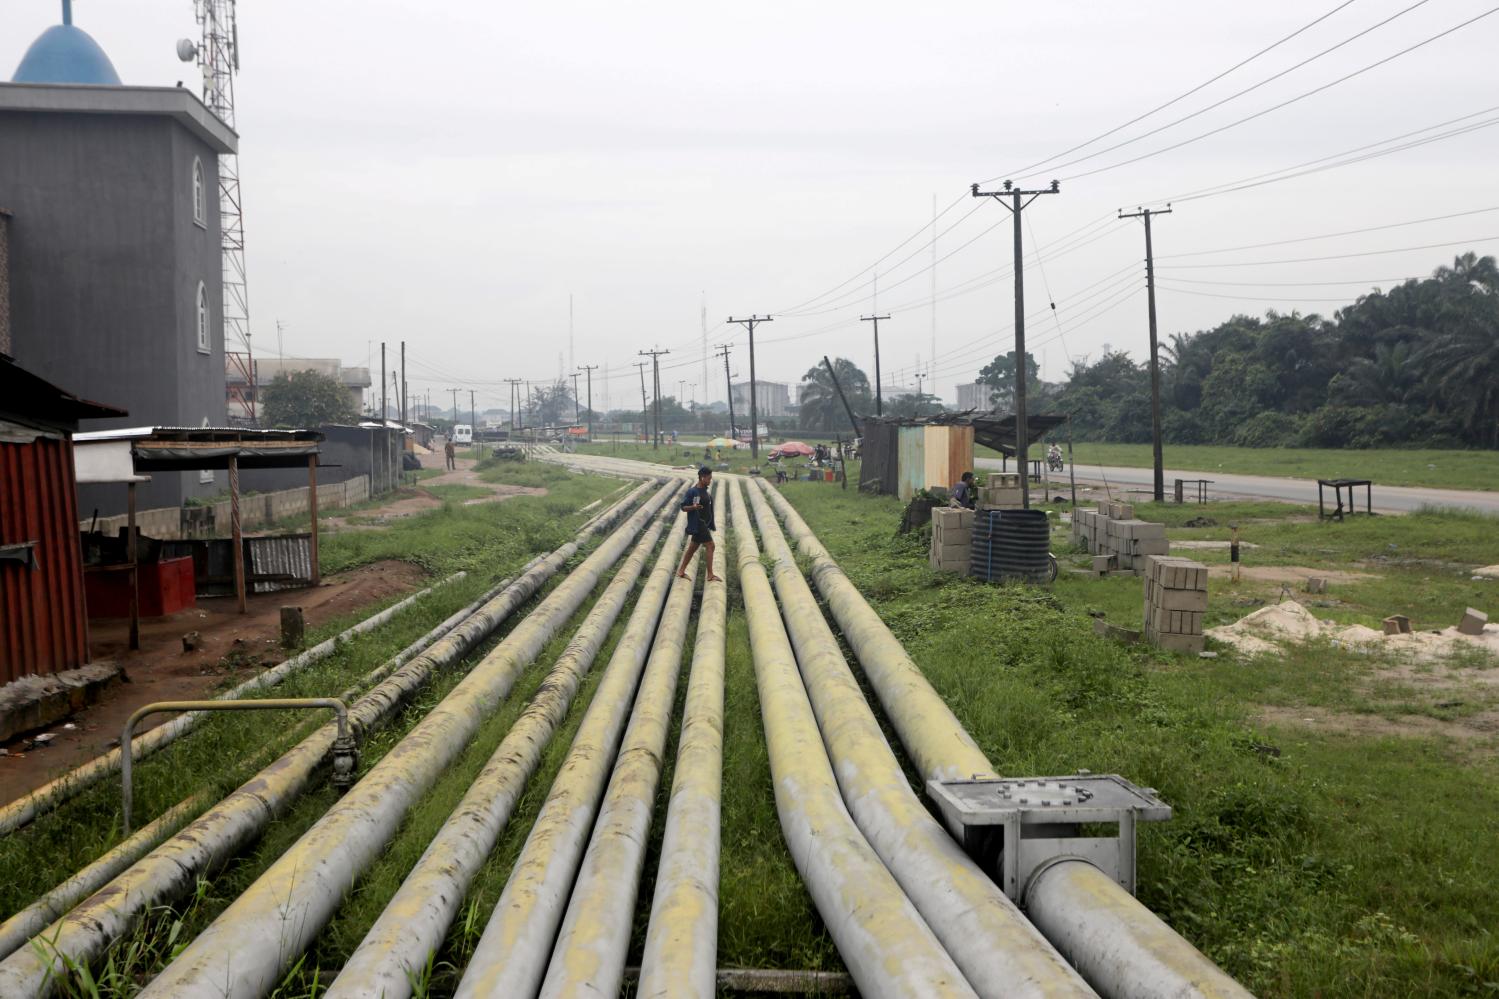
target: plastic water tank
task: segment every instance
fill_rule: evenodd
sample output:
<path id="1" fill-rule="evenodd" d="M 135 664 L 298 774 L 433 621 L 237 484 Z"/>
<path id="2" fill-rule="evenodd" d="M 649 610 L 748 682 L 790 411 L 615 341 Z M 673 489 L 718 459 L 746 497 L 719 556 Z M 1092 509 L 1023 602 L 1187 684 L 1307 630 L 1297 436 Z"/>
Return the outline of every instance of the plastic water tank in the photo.
<path id="1" fill-rule="evenodd" d="M 1045 581 L 1049 570 L 1050 527 L 1046 512 L 1038 510 L 981 510 L 975 516 L 971 545 L 971 574 L 988 581 L 1021 580 L 1031 582 Z"/>

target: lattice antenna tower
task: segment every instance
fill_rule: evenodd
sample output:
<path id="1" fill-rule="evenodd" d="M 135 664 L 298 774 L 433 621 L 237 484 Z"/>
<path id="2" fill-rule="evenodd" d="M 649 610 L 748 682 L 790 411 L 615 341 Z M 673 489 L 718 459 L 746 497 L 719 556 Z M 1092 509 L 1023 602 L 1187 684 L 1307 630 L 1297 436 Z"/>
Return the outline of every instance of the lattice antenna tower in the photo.
<path id="1" fill-rule="evenodd" d="M 240 67 L 235 0 L 194 0 L 195 18 L 200 28 L 201 38 L 197 44 L 186 38 L 177 43 L 177 55 L 185 62 L 196 61 L 202 72 L 204 105 L 232 129 L 236 127 L 234 78 Z M 218 161 L 223 287 L 223 317 L 226 342 L 236 339 L 248 351 L 250 347 L 250 331 L 246 273 L 243 216 L 237 154 L 225 154 Z"/>

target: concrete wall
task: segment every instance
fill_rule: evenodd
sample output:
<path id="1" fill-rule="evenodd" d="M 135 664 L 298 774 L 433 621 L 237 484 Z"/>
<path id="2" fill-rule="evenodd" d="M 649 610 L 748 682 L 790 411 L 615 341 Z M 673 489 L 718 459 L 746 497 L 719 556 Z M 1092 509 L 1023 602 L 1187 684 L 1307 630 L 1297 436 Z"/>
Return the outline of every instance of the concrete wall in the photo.
<path id="1" fill-rule="evenodd" d="M 372 496 L 383 495 L 399 487 L 401 432 L 397 430 L 336 425 L 323 425 L 315 428 L 325 435 L 320 452 L 319 483 L 334 483 L 360 477 L 368 479 Z M 306 468 L 244 470 L 240 475 L 242 490 L 266 491 L 298 488 L 307 482 Z"/>
<path id="2" fill-rule="evenodd" d="M 6 210 L 0 209 L 0 352 L 8 355 L 12 353 L 11 334 L 10 282 L 9 271 L 9 239 L 10 217 Z"/>
<path id="3" fill-rule="evenodd" d="M 0 111 L 0 204 L 12 212 L 10 265 L 13 355 L 32 371 L 78 395 L 128 409 L 128 418 L 94 423 L 90 429 L 149 425 L 184 426 L 225 424 L 221 270 L 217 200 L 217 157 L 208 145 L 168 116 Z M 215 481 L 200 482 L 198 473 L 163 474 L 141 487 L 142 506 L 176 506 L 188 497 L 212 495 L 225 486 L 222 471 Z M 123 512 L 124 490 L 87 486 L 79 490 L 80 514 Z M 210 346 L 206 354 L 197 350 L 196 293 L 200 280 L 209 292 Z M 203 162 L 206 209 L 203 226 L 193 220 L 193 158 Z"/>
<path id="4" fill-rule="evenodd" d="M 307 517 L 309 510 L 309 488 L 303 487 L 241 496 L 241 529 L 247 533 L 293 517 Z M 340 482 L 319 482 L 318 499 L 320 511 L 343 508 L 364 502 L 370 498 L 368 477 L 360 476 Z M 182 529 L 182 507 L 168 507 L 137 511 L 137 527 L 142 534 L 157 539 L 178 539 L 186 536 Z M 231 511 L 229 500 L 225 499 L 208 505 L 212 510 L 215 524 L 214 537 L 230 536 Z M 96 530 L 114 537 L 128 524 L 125 514 L 100 518 Z M 91 519 L 80 520 L 80 530 L 89 530 Z M 124 494 L 125 486 L 111 486 Z"/>

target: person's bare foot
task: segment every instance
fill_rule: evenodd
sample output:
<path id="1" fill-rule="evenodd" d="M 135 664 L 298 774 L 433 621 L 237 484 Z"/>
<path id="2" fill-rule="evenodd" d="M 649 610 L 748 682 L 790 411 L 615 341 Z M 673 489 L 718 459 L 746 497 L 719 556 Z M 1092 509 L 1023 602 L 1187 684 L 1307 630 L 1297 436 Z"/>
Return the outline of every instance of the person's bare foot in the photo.
<path id="1" fill-rule="evenodd" d="M 689 578 L 685 572 L 680 571 L 676 574 L 676 578 L 683 579 L 687 579 Z"/>
<path id="2" fill-rule="evenodd" d="M 715 575 L 710 574 L 707 578 L 707 582 L 722 582 L 722 578 Z"/>

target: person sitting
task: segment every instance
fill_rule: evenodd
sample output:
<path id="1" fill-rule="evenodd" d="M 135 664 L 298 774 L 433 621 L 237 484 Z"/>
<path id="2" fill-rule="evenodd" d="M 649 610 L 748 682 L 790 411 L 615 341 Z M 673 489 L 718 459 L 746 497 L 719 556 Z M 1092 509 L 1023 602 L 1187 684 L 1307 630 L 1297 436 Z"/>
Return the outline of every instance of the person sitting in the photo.
<path id="1" fill-rule="evenodd" d="M 950 493 L 951 502 L 955 506 L 973 510 L 976 506 L 976 489 L 973 473 L 966 470 L 961 476 L 959 482 L 955 484 Z"/>

